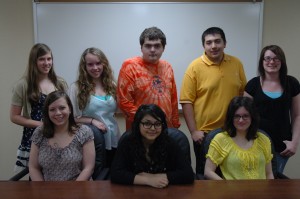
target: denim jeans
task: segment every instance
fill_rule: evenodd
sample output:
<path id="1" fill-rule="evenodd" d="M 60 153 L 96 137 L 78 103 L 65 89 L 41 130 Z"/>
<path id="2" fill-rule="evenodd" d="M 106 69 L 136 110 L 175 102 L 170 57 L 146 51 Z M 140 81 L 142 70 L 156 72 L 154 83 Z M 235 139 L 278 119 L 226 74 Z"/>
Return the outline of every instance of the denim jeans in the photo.
<path id="1" fill-rule="evenodd" d="M 275 153 L 277 164 L 277 172 L 283 173 L 285 166 L 289 158 L 290 157 L 280 155 L 280 153 L 276 152 Z"/>

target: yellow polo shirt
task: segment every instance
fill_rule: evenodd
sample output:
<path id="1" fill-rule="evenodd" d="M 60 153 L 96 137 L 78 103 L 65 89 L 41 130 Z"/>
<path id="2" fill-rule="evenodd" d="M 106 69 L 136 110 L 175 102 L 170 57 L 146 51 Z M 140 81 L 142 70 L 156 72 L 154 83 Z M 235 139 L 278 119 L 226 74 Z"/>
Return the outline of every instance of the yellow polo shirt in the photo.
<path id="1" fill-rule="evenodd" d="M 191 62 L 185 73 L 180 94 L 180 104 L 189 103 L 193 104 L 196 124 L 198 130 L 206 131 L 206 132 L 223 126 L 228 105 L 232 98 L 236 96 L 243 95 L 244 88 L 247 83 L 242 63 L 238 58 L 225 54 L 222 62 L 218 65 L 209 60 L 205 54 Z"/>

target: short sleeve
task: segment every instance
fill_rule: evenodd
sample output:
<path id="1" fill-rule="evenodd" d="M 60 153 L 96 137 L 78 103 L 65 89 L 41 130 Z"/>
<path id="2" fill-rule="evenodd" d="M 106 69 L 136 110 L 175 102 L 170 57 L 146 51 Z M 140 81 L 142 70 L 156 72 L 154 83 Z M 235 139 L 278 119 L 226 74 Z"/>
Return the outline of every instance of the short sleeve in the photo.
<path id="1" fill-rule="evenodd" d="M 89 127 L 85 125 L 81 125 L 76 134 L 76 138 L 80 144 L 84 145 L 87 142 L 91 140 L 94 140 L 94 137 L 93 132 Z"/>
<path id="2" fill-rule="evenodd" d="M 300 86 L 299 81 L 295 78 L 291 76 L 288 76 L 288 80 L 290 85 L 291 91 L 291 93 L 292 97 L 293 97 L 297 96 L 300 92 Z"/>
<path id="3" fill-rule="evenodd" d="M 40 126 L 35 129 L 31 138 L 32 142 L 39 147 L 40 147 L 43 137 L 43 136 L 42 132 L 43 128 L 44 127 Z"/>
<path id="4" fill-rule="evenodd" d="M 14 86 L 12 92 L 12 102 L 11 100 L 12 105 L 21 106 L 23 105 L 23 101 L 26 99 L 23 99 L 24 80 L 22 79 L 18 81 Z"/>
<path id="5" fill-rule="evenodd" d="M 194 103 L 194 102 L 196 98 L 196 87 L 195 87 L 197 84 L 196 79 L 194 76 L 196 72 L 193 69 L 193 65 L 191 64 L 187 69 L 184 75 L 182 84 L 180 94 L 180 103 Z"/>
<path id="6" fill-rule="evenodd" d="M 72 83 L 68 91 L 68 94 L 72 103 L 73 107 L 74 115 L 74 117 L 80 117 L 82 116 L 82 112 L 79 108 L 77 97 L 78 93 L 78 87 L 76 82 Z"/>
<path id="7" fill-rule="evenodd" d="M 226 132 L 224 132 L 216 135 L 211 142 L 209 146 L 209 149 L 207 154 L 206 157 L 207 158 L 209 157 L 214 164 L 219 165 L 220 165 L 227 156 L 232 146 L 229 142 L 228 138 L 229 136 L 224 133 Z"/>
<path id="8" fill-rule="evenodd" d="M 272 160 L 273 156 L 271 146 L 271 142 L 269 138 L 265 135 L 261 133 L 258 133 L 258 143 L 263 152 L 267 163 L 268 163 Z"/>
<path id="9" fill-rule="evenodd" d="M 254 96 L 257 89 L 258 89 L 257 86 L 259 84 L 257 84 L 259 80 L 259 77 L 256 77 L 252 79 L 246 84 L 245 89 L 245 90 L 249 95 Z"/>

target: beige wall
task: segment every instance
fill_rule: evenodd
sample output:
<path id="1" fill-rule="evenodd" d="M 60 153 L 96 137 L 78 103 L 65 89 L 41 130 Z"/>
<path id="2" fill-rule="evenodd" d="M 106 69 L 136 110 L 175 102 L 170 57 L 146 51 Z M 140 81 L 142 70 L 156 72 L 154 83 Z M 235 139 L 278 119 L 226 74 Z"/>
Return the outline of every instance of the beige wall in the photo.
<path id="1" fill-rule="evenodd" d="M 13 175 L 13 168 L 15 161 L 17 147 L 21 139 L 22 128 L 10 122 L 9 117 L 10 99 L 12 86 L 21 76 L 25 72 L 29 51 L 33 44 L 32 0 L 0 0 L 0 70 L 0 85 L 1 89 L 0 102 L 1 102 L 0 109 L 0 128 L 2 129 L 0 135 L 0 180 L 5 180 Z M 300 68 L 297 64 L 299 53 L 300 39 L 298 38 L 300 34 L 300 12 L 296 9 L 300 7 L 300 1 L 296 0 L 265 0 L 263 40 L 263 45 L 272 44 L 277 44 L 281 46 L 286 53 L 289 70 L 289 74 L 291 74 L 300 80 Z M 285 173 L 292 178 L 300 178 L 300 172 L 298 168 L 300 163 L 300 150 L 294 157 L 290 159 L 286 168 Z M 181 116 L 181 121 L 182 125 L 180 129 L 187 132 L 187 128 L 183 119 Z M 124 129 L 124 120 L 120 117 L 118 117 L 122 132 Z"/>

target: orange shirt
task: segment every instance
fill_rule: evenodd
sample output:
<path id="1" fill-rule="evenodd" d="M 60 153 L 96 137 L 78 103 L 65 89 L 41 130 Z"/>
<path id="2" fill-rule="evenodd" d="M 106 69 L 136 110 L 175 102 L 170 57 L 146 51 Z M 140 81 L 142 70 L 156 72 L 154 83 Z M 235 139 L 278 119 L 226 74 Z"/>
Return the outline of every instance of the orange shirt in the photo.
<path id="1" fill-rule="evenodd" d="M 128 130 L 131 126 L 135 114 L 139 106 L 143 104 L 157 104 L 165 113 L 167 118 L 168 126 L 178 128 L 180 125 L 179 121 L 177 92 L 176 87 L 173 70 L 170 64 L 166 61 L 160 60 L 158 64 L 145 63 L 141 57 L 136 57 L 125 60 L 119 74 L 118 81 L 117 94 L 119 106 L 126 116 L 126 129 Z"/>

